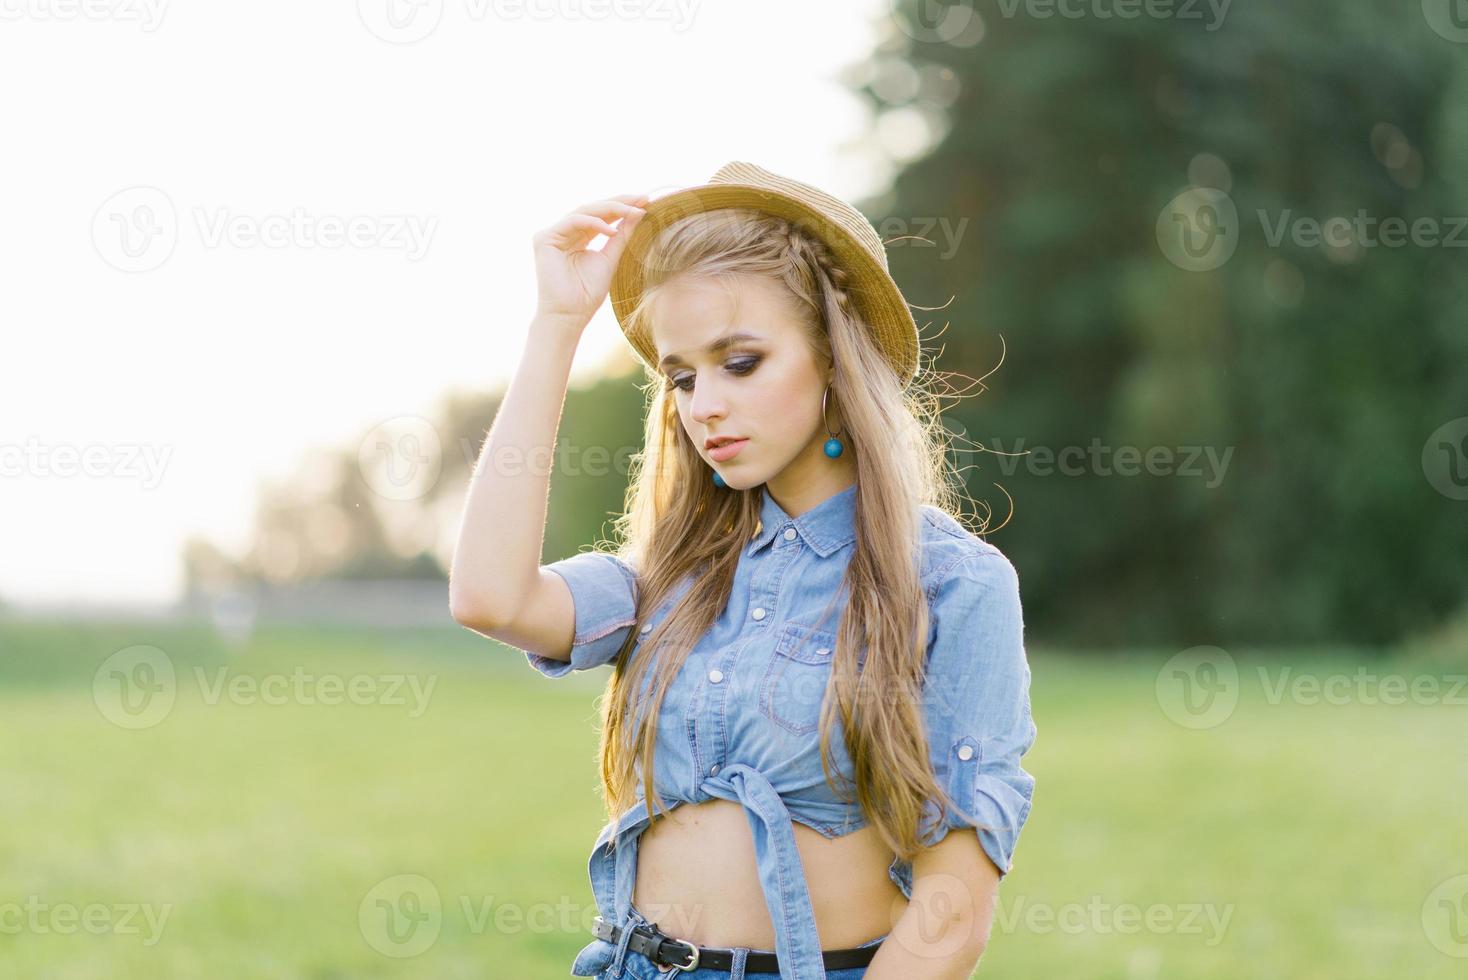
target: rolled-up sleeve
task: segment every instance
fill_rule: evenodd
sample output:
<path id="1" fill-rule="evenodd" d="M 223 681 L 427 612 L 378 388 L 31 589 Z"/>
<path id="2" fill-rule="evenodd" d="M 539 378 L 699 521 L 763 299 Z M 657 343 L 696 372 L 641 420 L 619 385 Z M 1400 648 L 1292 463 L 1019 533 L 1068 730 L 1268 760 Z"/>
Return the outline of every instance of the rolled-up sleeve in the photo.
<path id="1" fill-rule="evenodd" d="M 638 588 L 636 572 L 625 560 L 606 552 L 584 552 L 544 566 L 564 580 L 572 593 L 575 615 L 575 627 L 570 661 L 563 661 L 525 651 L 529 665 L 545 676 L 555 678 L 613 662 L 635 622 Z"/>
<path id="2" fill-rule="evenodd" d="M 986 545 L 986 550 L 957 560 L 938 584 L 931 607 L 934 631 L 925 680 L 925 709 L 931 757 L 938 783 L 956 806 L 948 806 L 941 824 L 933 807 L 923 830 L 936 844 L 950 829 L 975 828 L 983 849 L 1003 876 L 1011 870 L 1018 838 L 1030 811 L 1035 780 L 1020 764 L 1036 737 L 1029 696 L 1030 670 L 1024 646 L 1022 611 L 1017 574 L 1011 562 L 997 549 Z"/>

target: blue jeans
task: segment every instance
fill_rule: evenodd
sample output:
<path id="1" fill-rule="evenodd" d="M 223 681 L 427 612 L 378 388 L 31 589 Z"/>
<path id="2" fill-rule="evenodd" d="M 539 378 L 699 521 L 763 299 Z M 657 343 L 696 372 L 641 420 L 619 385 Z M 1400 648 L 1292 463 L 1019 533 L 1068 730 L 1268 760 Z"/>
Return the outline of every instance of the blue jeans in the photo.
<path id="1" fill-rule="evenodd" d="M 646 956 L 629 948 L 626 952 L 620 977 L 614 975 L 610 967 L 597 975 L 596 980 L 668 980 L 672 978 L 685 978 L 689 980 L 745 980 L 746 976 L 756 980 L 776 980 L 778 973 L 745 974 L 744 969 L 745 958 L 752 952 L 774 953 L 774 950 L 757 950 L 745 947 L 734 947 L 734 967 L 729 971 L 702 967 L 686 972 L 675 966 L 657 964 Z M 827 980 L 862 980 L 868 970 L 866 966 L 830 971 L 826 973 Z M 634 907 L 629 922 L 634 926 L 648 922 Z M 861 944 L 857 948 L 875 947 L 888 937 L 883 936 Z"/>

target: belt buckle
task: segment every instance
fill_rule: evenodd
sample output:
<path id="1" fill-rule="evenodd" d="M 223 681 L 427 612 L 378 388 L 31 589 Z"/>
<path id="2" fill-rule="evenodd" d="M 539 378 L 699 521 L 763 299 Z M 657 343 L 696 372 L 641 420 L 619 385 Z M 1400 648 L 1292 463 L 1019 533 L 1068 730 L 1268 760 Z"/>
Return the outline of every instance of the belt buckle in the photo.
<path id="1" fill-rule="evenodd" d="M 690 955 L 691 959 L 686 968 L 681 962 L 672 962 L 668 967 L 675 967 L 688 973 L 699 968 L 699 945 L 669 936 L 665 936 L 658 932 L 658 923 L 648 923 L 643 926 L 639 926 L 639 930 L 646 930 L 648 936 L 658 938 L 658 944 L 653 951 L 653 958 L 660 957 L 668 946 L 685 946 L 692 951 Z"/>
<path id="2" fill-rule="evenodd" d="M 670 964 L 678 969 L 685 972 L 690 972 L 698 968 L 700 956 L 700 948 L 698 945 L 674 940 L 671 944 L 683 946 L 688 946 L 691 951 L 691 962 L 686 965 L 675 963 Z M 670 944 L 669 941 L 665 941 L 664 947 Z"/>

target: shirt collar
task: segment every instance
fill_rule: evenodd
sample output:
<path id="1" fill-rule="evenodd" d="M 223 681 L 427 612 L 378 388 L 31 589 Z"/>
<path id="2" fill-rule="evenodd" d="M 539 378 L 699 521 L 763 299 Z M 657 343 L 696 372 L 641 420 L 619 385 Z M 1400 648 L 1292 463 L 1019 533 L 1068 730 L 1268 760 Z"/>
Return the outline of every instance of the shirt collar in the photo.
<path id="1" fill-rule="evenodd" d="M 760 514 L 761 527 L 747 550 L 747 555 L 752 556 L 772 541 L 777 534 L 791 524 L 811 548 L 823 558 L 855 540 L 856 483 L 854 484 L 827 498 L 798 517 L 792 518 L 776 503 L 766 487 L 761 488 L 762 499 Z"/>

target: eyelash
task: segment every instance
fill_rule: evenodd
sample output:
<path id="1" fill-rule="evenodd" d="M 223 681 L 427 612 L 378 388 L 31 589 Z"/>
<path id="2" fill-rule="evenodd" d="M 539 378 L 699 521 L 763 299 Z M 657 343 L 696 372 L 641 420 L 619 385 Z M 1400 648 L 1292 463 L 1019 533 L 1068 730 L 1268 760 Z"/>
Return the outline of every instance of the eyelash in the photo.
<path id="1" fill-rule="evenodd" d="M 756 357 L 747 357 L 728 362 L 726 366 L 737 376 L 748 376 L 757 366 L 762 358 Z M 678 383 L 680 379 L 687 376 L 683 375 L 677 379 L 670 377 L 664 386 L 666 390 L 688 391 L 689 389 Z"/>

